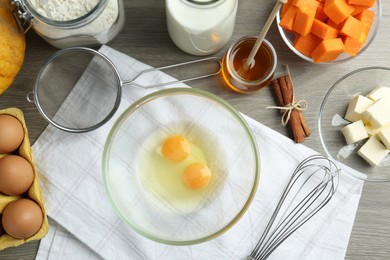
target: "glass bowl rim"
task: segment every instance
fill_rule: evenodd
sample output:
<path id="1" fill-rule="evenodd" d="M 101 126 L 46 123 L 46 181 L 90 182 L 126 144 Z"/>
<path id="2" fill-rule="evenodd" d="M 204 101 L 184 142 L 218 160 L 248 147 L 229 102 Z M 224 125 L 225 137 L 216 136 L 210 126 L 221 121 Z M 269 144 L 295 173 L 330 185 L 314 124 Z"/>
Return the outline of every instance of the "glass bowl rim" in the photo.
<path id="1" fill-rule="evenodd" d="M 390 67 L 376 66 L 372 66 L 368 67 L 363 67 L 352 71 L 346 74 L 336 81 L 328 91 L 324 97 L 320 107 L 318 121 L 318 129 L 320 141 L 323 148 L 328 157 L 335 161 L 339 161 L 337 159 L 332 156 L 327 147 L 323 136 L 322 125 L 322 119 L 324 112 L 326 104 L 326 102 L 333 91 L 339 84 L 340 83 L 351 76 L 360 72 L 370 70 L 385 70 L 390 72 Z M 389 182 L 390 181 L 390 177 L 387 179 L 376 179 L 360 178 L 354 175 L 352 175 L 348 173 L 348 175 L 360 180 L 368 182 L 377 183 Z M 349 167 L 353 169 L 352 167 L 348 166 Z"/>
<path id="2" fill-rule="evenodd" d="M 104 146 L 102 158 L 102 166 L 103 184 L 108 198 L 117 216 L 136 232 L 145 237 L 156 242 L 172 245 L 192 245 L 202 243 L 218 237 L 227 231 L 237 223 L 245 213 L 251 204 L 255 196 L 258 186 L 260 175 L 261 164 L 260 161 L 260 154 L 255 137 L 247 122 L 240 113 L 223 99 L 209 92 L 200 89 L 190 88 L 168 88 L 151 93 L 139 99 L 133 103 L 126 109 L 122 113 L 114 123 L 106 139 Z M 111 148 L 112 141 L 124 121 L 141 107 L 150 102 L 161 97 L 176 95 L 181 94 L 193 95 L 211 100 L 222 106 L 231 114 L 236 118 L 240 126 L 242 126 L 252 147 L 255 166 L 254 179 L 251 191 L 248 198 L 242 208 L 228 224 L 210 234 L 203 237 L 190 240 L 173 240 L 163 239 L 146 232 L 121 214 L 120 208 L 116 204 L 107 180 L 108 176 L 107 168 L 107 164 Z"/>
<path id="3" fill-rule="evenodd" d="M 310 58 L 305 55 L 297 50 L 291 43 L 289 39 L 287 39 L 287 36 L 285 30 L 279 25 L 281 18 L 281 14 L 282 8 L 280 8 L 276 15 L 276 21 L 278 30 L 284 42 L 289 48 L 292 51 L 299 57 L 313 64 L 319 65 L 323 65 L 338 64 L 346 62 L 355 58 L 362 54 L 372 43 L 378 33 L 382 18 L 382 7 L 381 0 L 376 0 L 377 6 L 378 11 L 376 15 L 377 17 L 377 23 L 375 28 L 371 28 L 370 30 L 374 29 L 372 36 L 366 43 L 359 51 L 355 56 L 350 56 L 344 59 L 340 60 L 335 60 L 328 62 L 326 62 L 314 63 L 313 59 Z"/>

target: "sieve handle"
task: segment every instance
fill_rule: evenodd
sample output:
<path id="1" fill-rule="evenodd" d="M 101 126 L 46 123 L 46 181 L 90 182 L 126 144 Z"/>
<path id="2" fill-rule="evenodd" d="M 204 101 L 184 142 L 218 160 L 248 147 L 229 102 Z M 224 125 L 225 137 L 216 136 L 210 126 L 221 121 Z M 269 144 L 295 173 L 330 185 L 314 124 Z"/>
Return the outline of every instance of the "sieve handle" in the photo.
<path id="1" fill-rule="evenodd" d="M 165 86 L 177 83 L 182 83 L 199 79 L 205 78 L 219 74 L 222 68 L 222 64 L 219 58 L 217 57 L 209 57 L 201 59 L 180 63 L 166 66 L 155 68 L 147 69 L 140 72 L 133 78 L 129 80 L 123 81 L 123 85 L 133 85 L 137 87 L 144 88 L 152 88 L 156 87 Z M 145 86 L 135 82 L 135 81 L 143 75 L 147 73 L 153 72 L 156 71 L 162 71 L 173 68 L 185 66 L 197 63 L 201 63 L 203 62 L 215 62 L 218 66 L 216 70 L 214 72 L 193 77 L 189 78 L 181 79 L 176 79 L 172 81 L 165 82 L 148 85 Z"/>

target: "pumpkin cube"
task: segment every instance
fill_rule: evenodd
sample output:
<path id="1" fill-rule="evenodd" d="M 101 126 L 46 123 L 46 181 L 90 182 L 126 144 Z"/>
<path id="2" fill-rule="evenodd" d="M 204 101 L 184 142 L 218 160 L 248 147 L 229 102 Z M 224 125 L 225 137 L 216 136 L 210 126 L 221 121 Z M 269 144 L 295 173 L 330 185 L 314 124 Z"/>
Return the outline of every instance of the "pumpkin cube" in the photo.
<path id="1" fill-rule="evenodd" d="M 343 23 L 339 23 L 339 24 L 334 23 L 331 19 L 328 19 L 326 23 L 330 26 L 338 31 L 340 31 L 343 25 Z"/>
<path id="2" fill-rule="evenodd" d="M 353 16 L 354 16 L 362 12 L 363 11 L 368 9 L 370 7 L 359 5 L 351 5 L 355 10 L 350 14 Z"/>
<path id="3" fill-rule="evenodd" d="M 363 26 L 363 29 L 361 34 L 359 38 L 359 40 L 363 45 L 366 41 L 367 37 L 370 30 L 370 28 L 366 26 Z"/>
<path id="4" fill-rule="evenodd" d="M 373 22 L 374 18 L 374 12 L 370 10 L 365 10 L 360 13 L 354 16 L 357 20 L 361 21 L 362 23 L 370 28 Z"/>
<path id="5" fill-rule="evenodd" d="M 316 10 L 315 17 L 317 19 L 324 22 L 328 19 L 328 17 L 325 13 L 324 10 L 324 6 L 321 2 L 321 4 L 319 4 Z"/>
<path id="6" fill-rule="evenodd" d="M 288 9 L 289 9 L 291 5 L 291 1 L 289 1 L 285 4 L 283 4 L 281 11 L 281 17 L 283 17 L 286 13 Z"/>
<path id="7" fill-rule="evenodd" d="M 300 8 L 307 7 L 316 10 L 316 9 L 319 4 L 319 2 L 315 0 L 290 0 L 292 5 L 297 7 Z"/>
<path id="8" fill-rule="evenodd" d="M 349 5 L 350 4 L 361 5 L 369 7 L 372 7 L 375 3 L 376 0 L 348 0 Z"/>
<path id="9" fill-rule="evenodd" d="M 313 60 L 315 63 L 332 61 L 338 57 L 340 53 L 342 53 L 344 49 L 344 45 L 342 40 L 340 39 L 342 38 L 334 38 L 336 39 L 331 39 L 323 40 L 313 51 L 311 55 Z"/>
<path id="10" fill-rule="evenodd" d="M 311 33 L 310 33 L 305 36 L 298 35 L 295 39 L 294 42 L 294 46 L 297 50 L 303 54 L 308 57 L 311 57 L 311 54 L 314 49 L 322 42 L 322 39 L 318 38 L 318 37 Z"/>
<path id="11" fill-rule="evenodd" d="M 304 36 L 310 33 L 311 28 L 314 21 L 315 13 L 315 8 L 314 10 L 310 8 L 304 7 L 299 9 L 296 15 L 293 27 L 293 31 L 299 34 Z"/>
<path id="12" fill-rule="evenodd" d="M 344 46 L 344 52 L 352 56 L 356 56 L 359 51 L 361 48 L 363 43 L 356 39 L 348 36 L 343 36 L 342 38 Z"/>
<path id="13" fill-rule="evenodd" d="M 312 26 L 311 31 L 311 33 L 317 36 L 322 39 L 326 39 L 337 38 L 338 34 L 338 30 L 337 30 L 334 28 L 319 20 L 315 19 Z"/>
<path id="14" fill-rule="evenodd" d="M 300 9 L 294 6 L 290 6 L 286 12 L 283 16 L 279 24 L 283 29 L 290 31 L 292 31 L 297 12 Z"/>
<path id="15" fill-rule="evenodd" d="M 349 16 L 344 23 L 340 31 L 340 34 L 352 37 L 353 38 L 359 40 L 363 30 L 363 23 L 352 16 Z"/>
<path id="16" fill-rule="evenodd" d="M 345 1 L 347 0 L 327 0 L 325 3 L 324 7 L 324 11 L 332 21 L 336 24 L 338 24 L 342 22 L 350 15 L 351 15 L 354 10 L 354 8 Z"/>

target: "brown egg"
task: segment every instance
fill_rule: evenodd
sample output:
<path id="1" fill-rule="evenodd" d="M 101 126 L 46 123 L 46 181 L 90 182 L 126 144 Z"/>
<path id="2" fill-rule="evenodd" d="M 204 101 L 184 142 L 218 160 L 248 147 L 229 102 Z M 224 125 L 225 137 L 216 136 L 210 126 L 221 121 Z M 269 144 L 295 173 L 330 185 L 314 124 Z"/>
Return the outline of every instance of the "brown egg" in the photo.
<path id="1" fill-rule="evenodd" d="M 28 238 L 32 236 L 38 232 L 42 225 L 44 219 L 42 210 L 38 204 L 32 200 L 28 199 L 18 199 L 18 200 L 11 202 L 4 210 L 2 218 L 2 224 L 5 232 L 9 235 L 15 238 L 19 239 L 23 239 Z"/>
<path id="2" fill-rule="evenodd" d="M 31 165 L 27 160 L 20 156 L 14 155 L 8 155 L 0 159 L 0 192 L 9 195 L 20 195 L 24 193 L 29 189 L 32 184 L 34 176 L 33 169 Z"/>
<path id="3" fill-rule="evenodd" d="M 3 114 L 1 115 L 0 116 L 0 153 L 10 153 L 16 150 L 20 146 L 23 141 L 24 137 L 24 131 L 22 123 L 16 118 L 10 115 L 7 115 Z"/>

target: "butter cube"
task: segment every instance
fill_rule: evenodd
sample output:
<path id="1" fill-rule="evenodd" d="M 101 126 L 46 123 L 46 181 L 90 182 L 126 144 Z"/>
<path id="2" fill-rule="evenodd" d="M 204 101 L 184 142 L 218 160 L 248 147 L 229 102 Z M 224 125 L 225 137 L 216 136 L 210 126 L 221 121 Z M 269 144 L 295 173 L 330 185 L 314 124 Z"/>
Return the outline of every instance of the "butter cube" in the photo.
<path id="1" fill-rule="evenodd" d="M 384 145 L 385 145 L 387 149 L 390 149 L 390 127 L 386 127 L 382 129 L 378 132 L 378 136 Z"/>
<path id="2" fill-rule="evenodd" d="M 358 155 L 360 156 L 368 163 L 372 166 L 378 166 L 381 161 L 386 157 L 389 152 L 389 150 L 374 136 L 372 136 L 358 151 Z"/>
<path id="3" fill-rule="evenodd" d="M 388 127 L 390 127 L 390 122 L 385 125 L 382 127 L 378 128 L 374 128 L 371 124 L 371 122 L 370 124 L 369 122 L 364 125 L 369 137 L 376 135 L 382 130 Z"/>
<path id="4" fill-rule="evenodd" d="M 343 127 L 341 130 L 345 138 L 347 144 L 352 144 L 354 143 L 362 140 L 368 138 L 368 135 L 363 123 L 361 120 L 360 120 Z"/>
<path id="5" fill-rule="evenodd" d="M 364 126 L 369 137 L 376 135 L 379 131 L 379 129 L 374 128 L 370 123 L 366 123 Z"/>
<path id="6" fill-rule="evenodd" d="M 371 105 L 375 102 L 374 101 L 366 97 L 361 95 L 358 95 L 353 97 L 349 103 L 345 116 L 345 119 L 350 120 L 348 121 L 354 122 L 362 119 L 362 115 L 365 110 Z"/>
<path id="7" fill-rule="evenodd" d="M 390 87 L 378 87 L 375 89 L 367 95 L 368 98 L 374 101 L 376 101 L 384 97 L 389 96 L 390 96 Z"/>
<path id="8" fill-rule="evenodd" d="M 382 98 L 377 101 L 366 109 L 366 110 L 363 114 L 363 118 L 368 120 L 373 127 L 375 128 L 379 128 L 384 126 L 388 123 L 390 122 L 390 96 L 389 96 Z"/>

